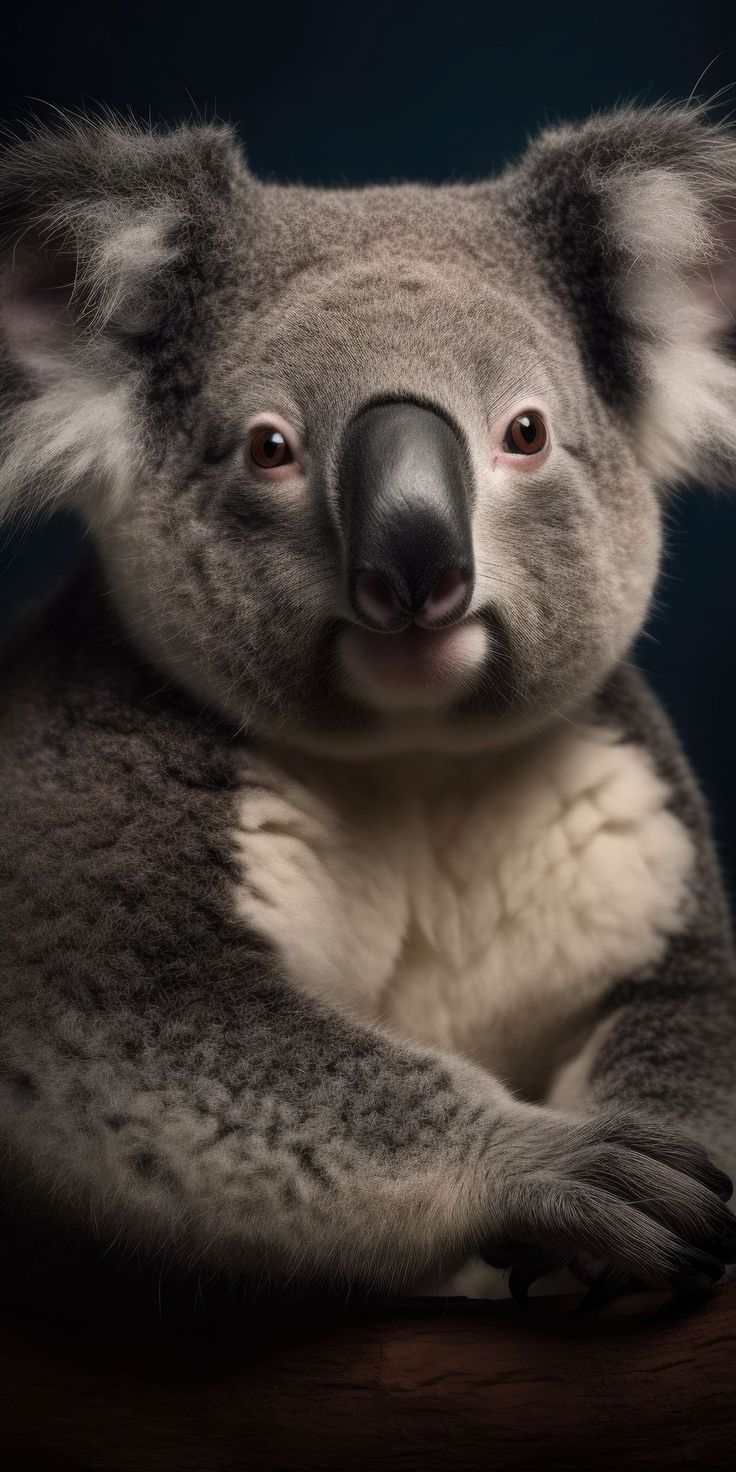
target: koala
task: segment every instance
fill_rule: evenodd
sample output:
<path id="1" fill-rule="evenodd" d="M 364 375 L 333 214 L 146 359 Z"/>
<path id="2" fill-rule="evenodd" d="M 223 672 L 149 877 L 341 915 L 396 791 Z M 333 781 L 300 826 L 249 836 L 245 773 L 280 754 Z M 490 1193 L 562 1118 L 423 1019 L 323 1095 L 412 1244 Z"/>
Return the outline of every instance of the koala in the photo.
<path id="1" fill-rule="evenodd" d="M 701 795 L 665 716 L 627 657 L 653 596 L 670 489 L 689 477 L 726 485 L 736 477 L 735 137 L 698 106 L 630 108 L 545 132 L 500 176 L 474 183 L 315 189 L 254 178 L 229 126 L 144 130 L 110 116 L 31 126 L 6 146 L 0 170 L 1 510 L 16 519 L 74 506 L 88 527 L 88 554 L 67 585 L 19 622 L 4 647 L 0 722 L 3 1030 L 0 1059 L 5 1188 L 34 1215 L 81 1239 L 248 1284 L 393 1293 L 446 1292 L 486 1262 L 507 1273 L 516 1297 L 557 1269 L 601 1285 L 701 1289 L 736 1260 L 736 1223 L 727 1206 L 736 1159 L 736 976 L 729 916 Z"/>

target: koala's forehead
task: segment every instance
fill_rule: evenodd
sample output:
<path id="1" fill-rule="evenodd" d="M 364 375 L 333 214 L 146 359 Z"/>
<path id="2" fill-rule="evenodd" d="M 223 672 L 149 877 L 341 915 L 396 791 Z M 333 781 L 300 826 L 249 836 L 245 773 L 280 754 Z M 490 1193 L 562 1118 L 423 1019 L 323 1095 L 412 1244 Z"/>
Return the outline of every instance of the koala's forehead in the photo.
<path id="1" fill-rule="evenodd" d="M 527 265 L 502 216 L 494 211 L 487 186 L 455 186 L 433 189 L 407 185 L 360 191 L 320 191 L 274 187 L 262 189 L 255 201 L 248 234 L 250 297 L 241 317 L 228 323 L 228 364 L 265 401 L 285 393 L 296 406 L 313 411 L 323 397 L 349 408 L 358 400 L 382 393 L 410 393 L 443 399 L 449 409 L 473 396 L 502 402 L 516 390 L 547 392 L 560 351 L 560 337 L 552 332 L 543 288 Z"/>
<path id="2" fill-rule="evenodd" d="M 277 288 L 310 265 L 345 259 L 402 258 L 410 262 L 417 254 L 449 266 L 473 261 L 501 262 L 508 234 L 507 221 L 493 184 L 475 185 L 426 186 L 412 184 L 379 186 L 353 190 L 310 189 L 298 186 L 262 185 L 250 195 L 250 237 L 263 269 L 262 284 L 265 289 L 271 283 Z"/>

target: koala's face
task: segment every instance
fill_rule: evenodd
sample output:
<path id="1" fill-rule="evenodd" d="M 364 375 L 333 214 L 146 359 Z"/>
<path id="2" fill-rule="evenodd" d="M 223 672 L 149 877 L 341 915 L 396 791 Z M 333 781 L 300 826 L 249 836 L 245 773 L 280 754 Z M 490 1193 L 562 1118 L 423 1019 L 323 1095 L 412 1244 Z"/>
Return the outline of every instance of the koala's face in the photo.
<path id="1" fill-rule="evenodd" d="M 168 215 L 133 214 L 102 247 L 93 229 L 97 291 L 106 319 L 81 358 L 72 302 L 51 326 L 36 289 L 6 287 L 6 331 L 15 355 L 50 398 L 73 393 L 76 417 L 107 438 L 103 471 L 91 448 L 75 473 L 122 616 L 136 640 L 168 671 L 242 727 L 326 750 L 379 751 L 405 746 L 461 747 L 509 738 L 579 704 L 628 648 L 644 617 L 658 567 L 662 480 L 698 462 L 716 401 L 734 392 L 699 258 L 673 265 L 677 241 L 658 242 L 649 277 L 629 281 L 649 215 L 666 188 L 679 202 L 678 240 L 698 200 L 672 167 L 647 166 L 612 191 L 610 122 L 604 183 L 595 184 L 596 127 L 547 139 L 513 172 L 488 185 L 333 192 L 263 186 L 245 174 L 229 139 L 200 130 L 179 139 L 178 184 L 186 198 L 186 153 L 198 160 L 197 203 L 184 230 Z M 650 150 L 668 125 L 692 136 L 693 151 L 717 139 L 688 114 L 624 114 Z M 56 372 L 62 354 L 75 372 Z"/>
<path id="2" fill-rule="evenodd" d="M 572 337 L 536 312 L 531 267 L 522 268 L 525 291 L 489 252 L 481 262 L 448 250 L 442 235 L 462 220 L 463 198 L 450 192 L 425 199 L 433 237 L 423 241 L 412 227 L 407 197 L 398 191 L 380 201 L 376 234 L 351 243 L 349 198 L 344 253 L 309 264 L 281 285 L 272 265 L 269 297 L 252 312 L 236 298 L 210 345 L 192 427 L 173 437 L 160 469 L 102 530 L 115 586 L 125 588 L 126 613 L 157 655 L 240 722 L 308 738 L 354 736 L 388 744 L 424 733 L 456 742 L 493 734 L 500 723 L 537 723 L 586 693 L 629 644 L 644 614 L 657 566 L 659 508 L 651 481 L 584 371 Z M 306 209 L 320 226 L 325 211 L 342 203 L 314 195 L 296 200 L 291 251 L 296 252 Z M 392 215 L 392 253 L 382 251 L 382 212 Z"/>

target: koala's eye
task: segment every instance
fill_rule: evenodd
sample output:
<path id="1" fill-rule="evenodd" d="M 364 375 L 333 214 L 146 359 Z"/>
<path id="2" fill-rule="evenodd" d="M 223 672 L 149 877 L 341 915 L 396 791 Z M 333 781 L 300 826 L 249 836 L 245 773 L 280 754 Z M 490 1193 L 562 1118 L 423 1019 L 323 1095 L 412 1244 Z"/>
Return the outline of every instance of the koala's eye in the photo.
<path id="1" fill-rule="evenodd" d="M 284 434 L 274 426 L 266 425 L 255 429 L 250 440 L 250 457 L 260 469 L 276 469 L 292 463 L 295 458 Z"/>
<path id="2" fill-rule="evenodd" d="M 508 453 L 529 456 L 538 454 L 547 446 L 548 432 L 543 416 L 537 410 L 526 410 L 514 418 L 508 427 L 504 441 L 504 450 Z"/>

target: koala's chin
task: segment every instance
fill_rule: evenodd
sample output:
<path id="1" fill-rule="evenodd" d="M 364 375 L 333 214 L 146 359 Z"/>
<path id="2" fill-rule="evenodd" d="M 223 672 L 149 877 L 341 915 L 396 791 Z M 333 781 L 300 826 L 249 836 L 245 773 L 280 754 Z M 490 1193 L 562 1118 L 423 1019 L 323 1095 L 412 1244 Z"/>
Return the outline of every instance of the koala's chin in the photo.
<path id="1" fill-rule="evenodd" d="M 479 676 L 488 652 L 488 632 L 478 620 L 470 618 L 449 627 L 432 630 L 412 625 L 394 636 L 356 627 L 346 628 L 339 641 L 339 655 L 346 682 L 358 698 L 374 709 L 385 713 L 432 712 L 445 709 L 470 688 Z"/>

